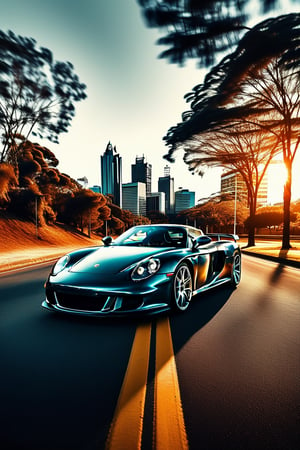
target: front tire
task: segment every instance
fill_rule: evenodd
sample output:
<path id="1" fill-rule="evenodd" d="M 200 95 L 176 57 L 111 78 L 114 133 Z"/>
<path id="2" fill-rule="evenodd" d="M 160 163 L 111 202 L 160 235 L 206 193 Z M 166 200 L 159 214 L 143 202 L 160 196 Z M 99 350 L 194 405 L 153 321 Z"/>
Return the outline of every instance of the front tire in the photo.
<path id="1" fill-rule="evenodd" d="M 231 273 L 231 284 L 234 288 L 237 287 L 240 282 L 241 278 L 241 256 L 240 252 L 236 252 L 233 256 L 232 270 Z"/>
<path id="2" fill-rule="evenodd" d="M 192 296 L 192 278 L 190 269 L 186 263 L 181 263 L 177 269 L 174 275 L 173 286 L 173 306 L 175 310 L 180 311 L 185 311 L 188 307 L 190 303 Z"/>

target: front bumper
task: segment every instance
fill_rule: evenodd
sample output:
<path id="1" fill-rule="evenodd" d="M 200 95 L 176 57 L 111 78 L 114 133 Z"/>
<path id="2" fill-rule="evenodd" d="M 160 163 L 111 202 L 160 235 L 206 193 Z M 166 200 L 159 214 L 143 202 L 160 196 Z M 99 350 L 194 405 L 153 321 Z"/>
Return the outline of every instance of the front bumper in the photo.
<path id="1" fill-rule="evenodd" d="M 46 299 L 42 302 L 42 306 L 49 310 L 73 314 L 99 317 L 110 316 L 117 316 L 145 314 L 157 314 L 169 310 L 172 285 L 171 279 L 165 276 L 153 276 L 150 283 L 136 283 L 132 286 L 116 286 L 108 288 L 91 286 L 73 286 L 61 284 L 46 283 Z"/>

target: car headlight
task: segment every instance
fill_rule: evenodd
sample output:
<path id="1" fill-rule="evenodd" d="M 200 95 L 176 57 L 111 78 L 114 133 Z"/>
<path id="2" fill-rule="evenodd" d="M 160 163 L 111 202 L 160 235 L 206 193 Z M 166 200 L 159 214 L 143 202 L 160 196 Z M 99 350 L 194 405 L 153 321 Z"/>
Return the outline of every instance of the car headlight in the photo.
<path id="1" fill-rule="evenodd" d="M 52 275 L 56 275 L 64 269 L 67 265 L 70 260 L 70 256 L 68 255 L 66 255 L 62 257 L 57 261 L 52 270 Z"/>
<path id="2" fill-rule="evenodd" d="M 131 275 L 131 276 L 134 281 L 143 280 L 149 277 L 154 274 L 159 270 L 160 266 L 160 260 L 156 258 L 150 258 L 150 259 L 143 261 L 136 266 L 133 271 Z"/>

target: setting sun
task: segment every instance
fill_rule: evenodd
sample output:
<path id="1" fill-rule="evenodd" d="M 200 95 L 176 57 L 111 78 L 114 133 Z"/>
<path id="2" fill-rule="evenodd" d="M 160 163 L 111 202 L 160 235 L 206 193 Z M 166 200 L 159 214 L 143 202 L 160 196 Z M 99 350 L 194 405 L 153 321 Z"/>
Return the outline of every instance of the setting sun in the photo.
<path id="1" fill-rule="evenodd" d="M 272 204 L 284 201 L 283 200 L 283 194 L 284 184 L 286 180 L 287 174 L 286 168 L 282 161 L 278 160 L 274 160 L 270 165 L 267 172 L 268 180 L 268 202 Z"/>

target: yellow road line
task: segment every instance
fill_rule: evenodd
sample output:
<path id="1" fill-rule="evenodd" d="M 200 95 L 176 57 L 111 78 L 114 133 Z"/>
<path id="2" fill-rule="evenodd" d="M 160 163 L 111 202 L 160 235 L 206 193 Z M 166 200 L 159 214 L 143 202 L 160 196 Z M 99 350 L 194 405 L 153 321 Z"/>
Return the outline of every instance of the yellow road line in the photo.
<path id="1" fill-rule="evenodd" d="M 156 337 L 156 362 L 154 419 L 155 425 L 155 437 L 154 448 L 157 450 L 163 450 L 170 449 L 175 450 L 179 449 L 183 450 L 188 449 L 188 443 L 183 414 L 178 380 L 172 340 L 169 321 L 167 317 L 157 322 Z"/>
<path id="2" fill-rule="evenodd" d="M 143 324 L 137 328 L 126 373 L 119 397 L 115 413 L 106 444 L 106 449 L 118 450 L 131 449 L 140 449 L 142 436 L 145 400 L 148 371 L 150 348 L 151 324 Z"/>

